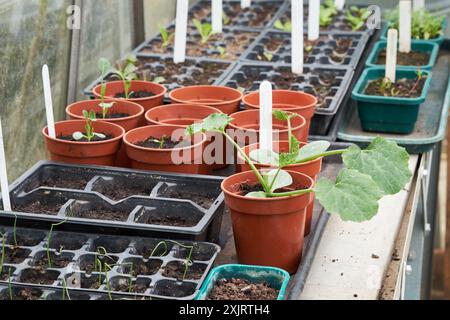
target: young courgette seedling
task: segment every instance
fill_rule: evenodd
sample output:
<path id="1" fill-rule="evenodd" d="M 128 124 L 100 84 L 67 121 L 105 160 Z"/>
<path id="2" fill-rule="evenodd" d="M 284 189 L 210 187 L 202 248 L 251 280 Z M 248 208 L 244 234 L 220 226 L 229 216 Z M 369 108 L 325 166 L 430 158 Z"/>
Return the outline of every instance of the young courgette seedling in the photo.
<path id="1" fill-rule="evenodd" d="M 212 25 L 209 23 L 204 23 L 202 24 L 200 20 L 196 19 L 193 20 L 195 26 L 201 37 L 201 42 L 202 44 L 206 44 L 209 40 L 210 38 L 213 34 Z"/>
<path id="2" fill-rule="evenodd" d="M 92 111 L 88 112 L 87 110 L 83 110 L 83 114 L 85 118 L 86 123 L 85 126 L 85 135 L 81 132 L 77 132 L 73 133 L 73 136 L 72 136 L 74 140 L 79 141 L 85 138 L 86 139 L 90 142 L 96 137 L 101 138 L 99 139 L 104 139 L 107 137 L 103 134 L 97 133 L 95 133 L 94 129 L 93 124 L 96 120 L 96 115 L 94 111 Z"/>
<path id="3" fill-rule="evenodd" d="M 360 222 L 370 220 L 378 213 L 379 201 L 384 195 L 392 195 L 400 192 L 413 175 L 408 167 L 409 155 L 404 148 L 399 147 L 395 142 L 376 137 L 365 151 L 356 146 L 344 150 L 328 151 L 331 143 L 324 141 L 314 142 L 302 148 L 292 147 L 291 152 L 283 154 L 269 153 L 265 150 L 258 150 L 247 156 L 243 150 L 225 130 L 233 119 L 226 114 L 213 114 L 200 123 L 189 126 L 186 131 L 187 135 L 193 135 L 200 132 L 214 132 L 222 134 L 238 151 L 248 164 L 258 179 L 263 191 L 249 193 L 246 197 L 255 198 L 271 198 L 296 196 L 315 192 L 317 198 L 327 211 L 333 214 L 338 214 L 345 221 L 351 221 Z M 319 180 L 314 188 L 284 192 L 277 192 L 277 190 L 293 185 L 293 179 L 289 172 L 282 169 L 289 165 L 306 162 L 336 154 L 341 154 L 346 167 L 339 173 L 335 182 L 325 178 Z M 264 164 L 269 164 L 277 169 L 258 171 L 254 161 Z"/>
<path id="4" fill-rule="evenodd" d="M 174 32 L 171 32 L 164 27 L 163 25 L 160 25 L 158 26 L 162 40 L 162 46 L 164 49 L 168 47 L 172 42 L 174 38 L 175 34 Z"/>

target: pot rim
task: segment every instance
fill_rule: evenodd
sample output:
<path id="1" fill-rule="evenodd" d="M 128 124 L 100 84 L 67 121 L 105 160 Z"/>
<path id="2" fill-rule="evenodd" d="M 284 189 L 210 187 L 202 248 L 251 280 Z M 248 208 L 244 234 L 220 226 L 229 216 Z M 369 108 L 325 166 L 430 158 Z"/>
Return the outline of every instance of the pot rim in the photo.
<path id="1" fill-rule="evenodd" d="M 303 163 L 295 164 L 288 165 L 286 168 L 290 168 L 302 166 L 306 166 L 323 160 L 323 156 L 321 158 Z M 255 143 L 244 147 L 243 150 L 244 152 L 252 147 L 257 146 L 261 143 Z M 266 164 L 255 163 L 255 164 L 263 168 L 272 168 L 273 166 Z M 274 144 L 279 143 L 277 144 L 285 143 L 289 144 L 289 141 L 283 140 L 281 141 L 275 141 L 273 142 Z M 241 154 L 239 153 L 238 152 L 238 157 L 240 160 L 244 160 Z M 300 142 L 300 144 L 304 146 L 308 144 Z M 246 153 L 248 156 L 250 155 Z M 246 163 L 245 163 L 245 164 L 249 165 Z"/>
<path id="2" fill-rule="evenodd" d="M 181 91 L 191 89 L 200 89 L 219 88 L 235 93 L 239 93 L 239 98 L 238 98 L 231 100 L 224 100 L 220 102 L 213 102 L 206 104 L 209 106 L 220 106 L 226 104 L 236 103 L 240 102 L 244 98 L 244 94 L 240 91 L 236 89 L 224 86 L 214 85 L 195 85 L 193 86 L 189 86 L 178 88 L 174 90 L 173 90 L 169 93 L 169 97 L 171 100 L 176 102 L 180 104 L 196 104 L 195 102 L 184 100 L 179 99 L 173 96 L 175 92 L 175 94 L 180 92 Z M 197 103 L 200 104 L 202 103 Z"/>
<path id="3" fill-rule="evenodd" d="M 96 121 L 111 122 L 109 123 L 122 122 L 120 121 L 135 119 L 140 117 L 144 114 L 145 110 L 141 105 L 136 103 L 129 100 L 119 99 L 106 99 L 103 101 L 108 102 L 117 102 L 126 104 L 130 104 L 139 107 L 139 113 L 125 117 L 119 118 L 105 119 L 101 118 Z M 84 117 L 79 115 L 77 115 L 70 110 L 73 107 L 79 104 L 85 103 L 88 102 L 97 102 L 101 103 L 102 99 L 94 99 L 90 100 L 86 100 L 75 102 L 71 104 L 66 107 L 66 114 L 70 116 L 71 117 L 76 118 L 81 120 L 85 118 Z"/>
<path id="4" fill-rule="evenodd" d="M 202 141 L 190 146 L 181 148 L 166 149 L 162 149 L 148 148 L 138 146 L 128 141 L 128 136 L 132 133 L 136 132 L 137 131 L 143 131 L 144 129 L 153 128 L 151 129 L 164 128 L 171 127 L 180 129 L 184 129 L 186 128 L 182 126 L 172 125 L 149 125 L 142 127 L 136 128 L 126 133 L 123 137 L 123 142 L 128 146 L 135 149 L 143 151 L 162 152 L 168 152 L 194 149 L 201 146 L 205 143 L 207 142 L 207 136 L 203 133 L 201 133 L 202 137 Z"/>
<path id="5" fill-rule="evenodd" d="M 318 104 L 318 99 L 314 96 L 310 94 L 303 91 L 297 91 L 282 89 L 277 89 L 272 91 L 274 93 L 285 93 L 294 94 L 298 96 L 306 96 L 310 98 L 312 98 L 313 103 L 309 104 L 305 106 L 297 106 L 294 108 L 288 108 L 292 110 L 297 109 L 306 109 L 314 107 Z M 259 91 L 254 91 L 244 96 L 242 100 L 244 104 L 255 109 L 260 109 L 260 105 L 255 104 L 248 102 L 249 97 L 253 97 L 255 95 L 259 94 Z M 276 109 L 284 109 L 282 108 L 277 108 L 273 107 Z"/>
<path id="6" fill-rule="evenodd" d="M 291 128 L 292 131 L 298 130 L 307 126 L 307 122 L 306 118 L 298 114 L 298 118 L 302 119 L 302 124 L 299 125 Z M 236 125 L 232 122 L 230 122 L 229 127 L 234 128 L 232 129 L 237 129 L 245 131 L 255 132 L 259 132 L 259 129 L 247 129 L 240 127 Z M 233 119 L 233 115 L 247 113 L 254 113 L 258 112 L 258 116 L 260 111 L 256 110 L 245 110 L 243 111 L 239 111 L 229 116 Z M 272 130 L 281 133 L 285 133 L 289 132 L 289 129 L 285 129 L 281 130 L 277 129 L 276 130 Z M 287 112 L 290 114 L 294 114 L 296 112 Z"/>
<path id="7" fill-rule="evenodd" d="M 168 124 L 157 121 L 154 119 L 150 118 L 150 114 L 158 111 L 163 110 L 163 111 L 172 107 L 188 107 L 186 106 L 193 107 L 199 107 L 213 111 L 214 109 L 215 113 L 223 114 L 223 112 L 216 108 L 205 105 L 196 104 L 184 103 L 177 103 L 175 104 L 171 104 L 158 106 L 149 110 L 145 113 L 145 117 L 146 121 L 150 122 L 155 123 L 158 125 L 170 126 L 174 126 L 172 124 Z"/>
<path id="8" fill-rule="evenodd" d="M 225 189 L 225 185 L 228 181 L 230 179 L 237 176 L 243 176 L 250 173 L 255 173 L 251 170 L 235 174 L 225 179 L 224 180 L 221 185 L 221 188 L 224 193 L 229 196 L 235 198 L 242 200 L 253 201 L 268 201 L 273 202 L 283 200 L 304 196 L 309 194 L 303 194 L 292 196 L 281 197 L 269 198 L 263 198 L 249 197 L 238 195 L 230 191 L 226 188 Z M 305 178 L 310 182 L 310 186 L 309 189 L 304 189 L 307 190 L 312 189 L 314 185 L 314 180 L 308 176 L 304 174 L 303 174 L 293 171 L 286 170 L 289 174 L 294 175 L 301 176 Z"/>
<path id="9" fill-rule="evenodd" d="M 164 86 L 160 84 L 152 82 L 140 80 L 132 80 L 131 83 L 151 84 L 163 89 L 163 92 L 150 97 L 140 98 L 122 99 L 109 96 L 105 96 L 106 99 L 121 100 L 129 101 L 134 102 L 140 102 L 144 101 L 153 100 L 163 97 L 167 93 L 168 89 Z M 98 84 L 100 85 L 95 86 L 92 91 L 95 96 L 98 97 L 101 95 L 96 91 L 101 88 L 102 84 Z M 106 86 L 114 84 L 123 83 L 123 81 L 118 80 L 116 81 L 112 81 L 106 82 Z"/>
<path id="10" fill-rule="evenodd" d="M 122 133 L 118 136 L 108 140 L 103 141 L 89 142 L 79 142 L 63 140 L 56 138 L 51 138 L 48 133 L 48 126 L 45 126 L 42 131 L 43 134 L 45 138 L 51 141 L 58 142 L 66 144 L 76 145 L 80 146 L 81 145 L 99 145 L 106 144 L 118 141 L 122 139 L 125 133 L 125 129 L 124 129 L 120 126 L 116 124 L 104 121 L 101 121 L 101 123 L 106 125 L 107 126 L 112 126 L 117 128 L 120 129 Z M 55 126 L 58 124 L 74 123 L 85 124 L 85 120 L 67 120 L 63 121 L 55 122 Z"/>

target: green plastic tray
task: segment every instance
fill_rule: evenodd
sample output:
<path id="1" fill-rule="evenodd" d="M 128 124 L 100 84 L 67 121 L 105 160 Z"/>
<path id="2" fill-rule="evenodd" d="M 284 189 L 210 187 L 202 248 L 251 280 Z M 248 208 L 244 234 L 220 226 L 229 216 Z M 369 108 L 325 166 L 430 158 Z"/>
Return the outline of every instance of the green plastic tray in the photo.
<path id="1" fill-rule="evenodd" d="M 281 269 L 271 267 L 251 266 L 235 264 L 228 265 L 224 265 L 213 269 L 203 285 L 195 300 L 206 300 L 209 294 L 213 288 L 216 282 L 222 279 L 226 279 L 239 278 L 247 280 L 251 282 L 266 283 L 270 285 L 273 289 L 279 290 L 279 294 L 277 300 L 283 300 L 285 295 L 287 286 L 289 282 L 290 276 L 287 272 Z"/>
<path id="2" fill-rule="evenodd" d="M 428 63 L 419 67 L 423 70 L 432 70 L 437 58 L 439 51 L 439 45 L 426 41 L 416 40 L 412 42 L 411 47 L 413 52 L 426 52 L 430 54 L 430 57 Z M 366 67 L 378 67 L 383 66 L 376 63 L 379 55 L 381 51 L 387 47 L 387 41 L 380 41 L 376 43 L 374 48 L 366 62 Z M 417 68 L 417 66 L 402 66 L 398 65 L 398 67 L 410 67 Z"/>
<path id="3" fill-rule="evenodd" d="M 448 109 L 450 105 L 450 83 L 449 79 L 450 71 L 450 39 L 446 39 L 441 47 L 436 64 L 432 71 L 433 77 L 426 101 L 420 110 L 415 130 L 409 134 L 388 134 L 364 132 L 361 127 L 356 105 L 354 101 L 349 102 L 338 133 L 338 139 L 341 141 L 355 143 L 363 147 L 368 145 L 376 136 L 382 136 L 394 140 L 398 143 L 403 146 L 412 154 L 420 154 L 430 151 L 436 143 L 443 141 L 445 137 L 447 126 Z"/>

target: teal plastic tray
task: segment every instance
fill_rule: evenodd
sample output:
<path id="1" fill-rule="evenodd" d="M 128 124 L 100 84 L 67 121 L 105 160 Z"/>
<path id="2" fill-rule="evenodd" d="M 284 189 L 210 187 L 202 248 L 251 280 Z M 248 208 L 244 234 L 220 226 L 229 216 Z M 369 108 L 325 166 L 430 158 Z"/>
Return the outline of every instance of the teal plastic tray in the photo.
<path id="1" fill-rule="evenodd" d="M 423 106 L 420 110 L 417 123 L 414 131 L 409 134 L 388 134 L 365 132 L 361 129 L 361 124 L 357 112 L 356 102 L 350 101 L 338 132 L 338 139 L 341 141 L 355 143 L 363 147 L 368 145 L 376 136 L 382 136 L 394 140 L 399 144 L 403 146 L 412 154 L 419 154 L 427 152 L 433 148 L 435 144 L 439 143 L 445 139 L 447 125 L 448 109 L 450 105 L 450 83 L 449 79 L 450 71 L 450 39 L 446 39 L 441 47 L 438 57 L 437 62 L 432 70 L 433 76 L 427 98 Z"/>
<path id="2" fill-rule="evenodd" d="M 279 294 L 277 300 L 283 300 L 286 292 L 287 287 L 289 282 L 290 276 L 287 272 L 281 269 L 270 267 L 251 266 L 235 264 L 228 265 L 224 265 L 213 269 L 200 290 L 200 291 L 195 300 L 206 300 L 217 281 L 224 279 L 240 278 L 254 283 L 266 283 L 276 290 L 279 290 Z"/>
<path id="3" fill-rule="evenodd" d="M 416 40 L 412 42 L 411 47 L 413 52 L 425 52 L 431 54 L 428 63 L 419 67 L 423 70 L 432 70 L 437 58 L 439 51 L 439 46 L 435 43 L 428 42 L 426 41 Z M 377 64 L 377 60 L 381 51 L 387 47 L 387 42 L 384 40 L 376 43 L 375 46 L 366 62 L 366 67 L 381 67 L 382 65 Z M 418 68 L 418 66 L 402 66 L 398 65 L 400 68 L 407 67 Z"/>

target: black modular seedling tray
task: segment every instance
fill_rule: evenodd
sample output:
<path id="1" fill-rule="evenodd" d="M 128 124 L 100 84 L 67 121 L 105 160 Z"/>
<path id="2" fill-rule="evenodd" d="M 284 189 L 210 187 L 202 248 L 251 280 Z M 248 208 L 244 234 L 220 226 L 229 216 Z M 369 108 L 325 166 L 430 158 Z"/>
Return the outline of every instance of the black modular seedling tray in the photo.
<path id="1" fill-rule="evenodd" d="M 299 91 L 303 91 L 318 96 L 315 90 L 322 90 L 328 95 L 321 102 L 312 121 L 310 135 L 325 135 L 328 130 L 330 124 L 338 110 L 351 82 L 353 75 L 353 69 L 346 67 L 327 67 L 319 65 L 305 65 L 303 75 L 298 75 L 292 74 L 290 66 L 282 64 L 254 63 L 241 63 L 224 79 L 223 84 L 233 88 L 241 88 L 246 92 L 258 91 L 262 81 L 269 80 L 273 85 L 275 89 L 285 89 Z"/>
<path id="2" fill-rule="evenodd" d="M 0 212 L 0 219 L 15 216 L 32 226 L 37 224 L 42 227 L 49 228 L 51 224 L 66 221 L 62 228 L 72 231 L 85 231 L 136 236 L 145 236 L 174 239 L 217 242 L 224 209 L 224 197 L 220 186 L 223 179 L 219 177 L 180 175 L 102 167 L 66 165 L 49 162 L 40 162 L 12 184 L 10 191 L 14 213 Z"/>
<path id="3" fill-rule="evenodd" d="M 253 1 L 250 8 L 242 10 L 240 0 L 231 0 L 229 1 L 223 1 L 223 10 L 225 14 L 229 19 L 229 22 L 225 24 L 225 26 L 235 28 L 244 28 L 263 29 L 273 24 L 276 17 L 285 3 L 285 2 L 278 0 L 261 0 Z M 193 25 L 193 19 L 197 19 L 203 22 L 207 22 L 211 23 L 211 0 L 201 0 L 192 6 L 189 13 L 189 24 Z"/>
<path id="4" fill-rule="evenodd" d="M 228 74 L 234 66 L 234 63 L 221 60 L 207 59 L 187 58 L 185 63 L 175 64 L 172 57 L 165 55 L 147 55 L 138 57 L 139 64 L 138 67 L 138 72 L 141 73 L 145 72 L 148 80 L 154 80 L 160 76 L 164 79 L 161 83 L 165 85 L 170 91 L 183 86 L 200 85 L 216 85 L 220 83 L 222 78 Z M 84 91 L 85 96 L 93 97 L 92 89 L 102 82 L 101 76 L 88 86 Z M 105 77 L 105 81 L 119 80 L 116 76 L 110 74 Z"/>
<path id="5" fill-rule="evenodd" d="M 368 34 L 330 33 L 321 33 L 318 41 L 310 46 L 313 48 L 305 51 L 304 55 L 306 64 L 347 66 L 355 68 L 358 64 L 369 39 Z M 247 55 L 244 55 L 246 60 L 291 64 L 291 58 L 292 50 L 290 33 L 286 33 L 274 31 L 268 31 L 258 40 Z M 336 51 L 337 47 L 344 49 L 341 53 Z M 308 47 L 307 41 L 304 47 Z"/>
<path id="6" fill-rule="evenodd" d="M 320 27 L 320 31 L 325 32 L 331 31 L 334 32 L 362 33 L 373 34 L 374 30 L 373 29 L 369 29 L 365 24 L 363 28 L 356 30 L 352 30 L 351 25 L 347 21 L 345 17 L 345 13 L 349 8 L 351 6 L 346 5 L 343 11 L 338 12 L 338 14 L 334 16 L 332 22 L 326 27 Z M 275 28 L 275 23 L 279 20 L 284 24 L 291 21 L 291 6 L 288 0 L 279 12 L 273 21 L 272 28 Z M 304 7 L 304 28 L 306 32 L 308 25 L 308 7 L 306 4 Z M 367 8 L 368 6 L 359 5 L 355 7 L 362 8 Z"/>
<path id="7" fill-rule="evenodd" d="M 30 285 L 36 290 L 44 291 L 48 289 L 59 290 L 69 289 L 78 296 L 92 298 L 92 294 L 108 300 L 110 294 L 123 298 L 138 299 L 146 298 L 161 299 L 193 300 L 209 272 L 220 250 L 219 246 L 208 243 L 176 242 L 151 238 L 141 238 L 66 232 L 55 230 L 51 233 L 41 229 L 16 229 L 17 247 L 15 244 L 13 227 L 0 227 L 0 233 L 5 235 L 5 253 L 0 284 Z M 0 290 L 0 301 L 6 292 Z M 50 256 L 51 266 L 49 265 L 48 256 Z"/>
<path id="8" fill-rule="evenodd" d="M 212 59 L 230 61 L 237 61 L 248 49 L 259 36 L 260 34 L 252 29 L 244 29 L 246 28 L 236 29 L 224 28 L 222 34 L 213 34 L 205 44 L 201 44 L 201 36 L 195 27 L 189 27 L 186 52 L 187 57 Z M 159 54 L 165 55 L 173 57 L 174 46 L 172 41 L 166 48 L 162 47 L 162 36 L 159 34 L 151 40 L 145 42 L 135 49 L 133 53 L 139 57 L 144 57 L 148 55 Z M 175 28 L 173 25 L 168 28 L 169 32 L 173 32 Z M 224 50 L 222 55 L 220 48 Z"/>

